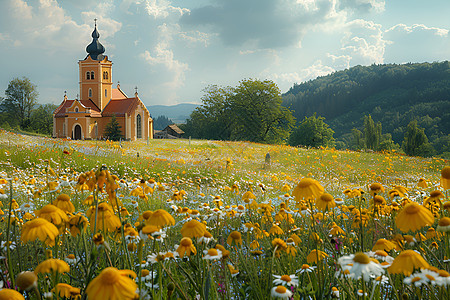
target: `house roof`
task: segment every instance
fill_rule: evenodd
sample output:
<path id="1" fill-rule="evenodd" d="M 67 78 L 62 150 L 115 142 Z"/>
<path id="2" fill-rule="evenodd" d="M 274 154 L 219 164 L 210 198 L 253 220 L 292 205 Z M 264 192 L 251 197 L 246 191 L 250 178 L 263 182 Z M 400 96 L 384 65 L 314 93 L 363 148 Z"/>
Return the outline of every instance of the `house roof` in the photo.
<path id="1" fill-rule="evenodd" d="M 90 116 L 95 117 L 101 117 L 101 112 L 99 108 L 95 105 L 96 104 L 89 99 L 87 100 L 64 100 L 62 104 L 54 111 L 55 117 L 65 117 L 67 109 L 73 105 L 75 101 L 79 102 L 84 108 L 90 108 L 91 110 Z"/>
<path id="2" fill-rule="evenodd" d="M 166 128 L 166 129 L 169 128 L 176 132 L 176 133 L 180 134 L 180 135 L 185 133 L 184 131 L 179 128 L 176 124 L 170 124 L 172 125 L 168 125 Z"/>

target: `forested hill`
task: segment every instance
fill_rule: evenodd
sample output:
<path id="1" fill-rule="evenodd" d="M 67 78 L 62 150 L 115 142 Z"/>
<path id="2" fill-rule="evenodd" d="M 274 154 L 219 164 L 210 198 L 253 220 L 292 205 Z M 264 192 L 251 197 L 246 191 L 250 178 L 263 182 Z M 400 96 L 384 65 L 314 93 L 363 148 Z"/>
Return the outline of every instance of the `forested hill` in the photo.
<path id="1" fill-rule="evenodd" d="M 399 65 L 394 64 L 384 65 L 357 66 L 293 86 L 288 92 L 283 95 L 283 105 L 294 111 L 294 115 L 300 122 L 306 116 L 310 116 L 315 113 L 326 118 L 325 122 L 335 131 L 335 137 L 342 140 L 347 140 L 353 128 L 362 128 L 364 115 L 370 114 L 375 122 L 381 122 L 383 133 L 391 133 L 393 140 L 397 143 L 401 143 L 406 127 L 410 121 L 416 118 L 420 126 L 424 128 L 429 140 L 434 141 L 444 135 L 450 134 L 450 63 L 446 61 L 437 63 L 411 63 Z"/>

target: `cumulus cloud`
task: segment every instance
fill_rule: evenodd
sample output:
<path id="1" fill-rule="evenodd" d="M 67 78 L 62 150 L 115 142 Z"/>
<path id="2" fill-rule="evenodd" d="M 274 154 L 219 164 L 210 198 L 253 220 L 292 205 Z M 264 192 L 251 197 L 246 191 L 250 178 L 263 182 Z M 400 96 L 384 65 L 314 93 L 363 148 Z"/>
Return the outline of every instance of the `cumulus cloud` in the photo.
<path id="1" fill-rule="evenodd" d="M 10 0 L 1 4 L 0 8 L 9 11 L 7 19 L 2 21 L 1 28 L 8 32 L 8 36 L 12 40 L 13 45 L 22 47 L 28 45 L 44 50 L 50 53 L 68 51 L 72 51 L 79 48 L 81 44 L 85 43 L 92 30 L 93 19 L 96 18 L 101 22 L 104 29 L 103 37 L 107 37 L 115 34 L 121 28 L 121 23 L 113 20 L 106 16 L 106 12 L 110 11 L 114 7 L 110 1 L 98 3 L 98 7 L 95 11 L 82 12 L 82 18 L 87 24 L 80 24 L 74 21 L 66 11 L 60 6 L 56 0 L 47 0 L 31 1 L 27 2 L 23 0 Z"/>
<path id="2" fill-rule="evenodd" d="M 339 5 L 339 7 L 343 9 L 347 9 L 357 13 L 379 12 L 381 12 L 385 10 L 385 1 L 383 0 L 340 0 Z"/>
<path id="3" fill-rule="evenodd" d="M 186 8 L 172 6 L 170 1 L 166 0 L 148 0 L 146 1 L 145 2 L 145 8 L 148 14 L 156 19 L 161 18 L 167 18 L 170 14 L 174 14 L 180 16 L 184 14 L 189 12 L 190 10 Z"/>
<path id="4" fill-rule="evenodd" d="M 223 43 L 227 46 L 244 46 L 248 48 L 276 48 L 297 45 L 306 31 L 319 23 L 329 22 L 337 16 L 335 9 L 335 1 L 327 0 L 308 1 L 288 0 L 231 0 L 223 1 L 215 0 L 212 5 L 207 5 L 192 9 L 190 13 L 183 15 L 180 20 L 180 25 L 204 28 L 218 34 Z"/>
<path id="5" fill-rule="evenodd" d="M 301 70 L 300 72 L 296 72 L 280 73 L 278 74 L 274 73 L 268 77 L 277 82 L 279 82 L 280 86 L 284 86 L 287 82 L 290 86 L 295 83 L 299 83 L 313 79 L 317 78 L 319 76 L 324 76 L 329 74 L 335 71 L 334 68 L 324 64 L 321 60 L 317 60 L 310 66 Z"/>
<path id="6" fill-rule="evenodd" d="M 184 85 L 185 77 L 185 73 L 189 68 L 188 64 L 180 61 L 175 58 L 173 51 L 171 48 L 171 41 L 173 40 L 173 36 L 178 32 L 178 25 L 171 26 L 164 24 L 158 27 L 159 36 L 157 44 L 150 53 L 150 50 L 146 50 L 139 56 L 152 66 L 164 66 L 164 72 L 168 72 L 172 74 L 171 78 L 162 84 L 170 93 L 167 98 L 168 101 L 174 101 L 177 97 L 176 91 L 182 86 Z"/>
<path id="7" fill-rule="evenodd" d="M 429 27 L 423 24 L 415 24 L 410 26 L 403 24 L 398 24 L 385 31 L 385 38 L 390 41 L 390 43 L 386 50 L 386 60 L 389 62 L 418 62 L 423 61 L 424 53 L 427 53 L 427 61 L 442 60 L 448 52 L 450 46 L 450 42 L 448 38 L 449 34 L 449 29 L 434 27 Z"/>
<path id="8" fill-rule="evenodd" d="M 366 65 L 374 63 L 384 63 L 384 57 L 385 47 L 389 42 L 384 39 L 383 34 L 382 26 L 373 22 L 360 19 L 358 19 L 347 23 L 346 28 L 346 33 L 344 37 L 341 41 L 342 44 L 341 51 L 352 57 L 351 61 L 352 65 L 361 64 Z"/>

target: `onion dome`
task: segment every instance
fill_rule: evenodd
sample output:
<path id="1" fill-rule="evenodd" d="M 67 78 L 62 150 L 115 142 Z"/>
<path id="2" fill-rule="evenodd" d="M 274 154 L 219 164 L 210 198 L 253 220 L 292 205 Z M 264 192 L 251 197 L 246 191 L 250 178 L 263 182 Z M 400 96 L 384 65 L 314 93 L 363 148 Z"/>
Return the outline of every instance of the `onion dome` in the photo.
<path id="1" fill-rule="evenodd" d="M 93 39 L 91 43 L 86 47 L 86 50 L 89 56 L 94 60 L 103 60 L 104 57 L 103 54 L 105 52 L 105 48 L 104 47 L 98 40 L 100 36 L 100 35 L 97 30 L 96 23 L 95 26 L 94 30 L 91 35 Z"/>

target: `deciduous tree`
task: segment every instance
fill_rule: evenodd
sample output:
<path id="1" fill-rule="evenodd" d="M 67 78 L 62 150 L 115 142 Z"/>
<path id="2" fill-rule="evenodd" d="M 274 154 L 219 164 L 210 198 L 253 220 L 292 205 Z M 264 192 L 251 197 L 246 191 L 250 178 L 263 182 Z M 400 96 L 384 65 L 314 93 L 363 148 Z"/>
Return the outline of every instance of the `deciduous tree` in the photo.
<path id="1" fill-rule="evenodd" d="M 423 128 L 420 128 L 418 125 L 417 120 L 413 120 L 408 124 L 403 143 L 402 142 L 402 147 L 406 154 L 413 156 L 430 156 L 433 154 L 434 150 L 428 140 Z"/>
<path id="2" fill-rule="evenodd" d="M 317 118 L 315 113 L 312 117 L 306 117 L 300 124 L 291 134 L 288 141 L 289 145 L 293 146 L 297 146 L 299 145 L 316 147 L 323 146 L 334 146 L 334 140 L 333 136 L 334 132 L 324 121 L 325 118 L 319 116 Z"/>
<path id="3" fill-rule="evenodd" d="M 9 121 L 17 121 L 20 126 L 25 127 L 29 125 L 32 112 L 37 102 L 38 93 L 37 88 L 28 78 L 25 77 L 21 78 L 15 78 L 11 80 L 5 92 L 6 97 L 1 101 L 0 110 L 8 116 Z"/>

